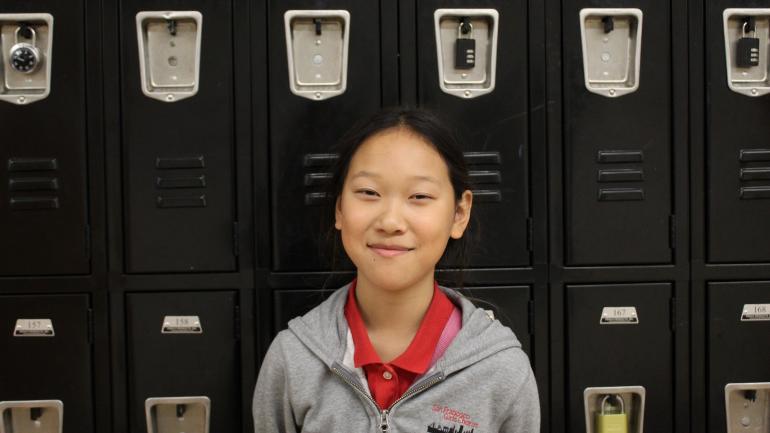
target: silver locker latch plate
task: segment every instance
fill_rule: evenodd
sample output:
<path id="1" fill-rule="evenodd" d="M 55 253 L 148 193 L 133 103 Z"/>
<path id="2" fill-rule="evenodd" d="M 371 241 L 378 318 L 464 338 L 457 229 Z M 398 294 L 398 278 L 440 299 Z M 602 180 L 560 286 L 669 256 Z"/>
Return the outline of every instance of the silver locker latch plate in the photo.
<path id="1" fill-rule="evenodd" d="M 195 11 L 173 11 L 155 12 L 143 11 L 136 14 L 136 23 L 140 65 L 141 85 L 143 93 L 148 97 L 165 102 L 173 102 L 193 96 L 198 92 L 199 84 L 202 29 L 202 13 Z"/>
<path id="2" fill-rule="evenodd" d="M 286 43 L 290 90 L 295 95 L 318 101 L 337 96 L 345 92 L 347 83 L 348 55 L 350 24 L 350 13 L 345 10 L 290 10 L 285 12 L 284 17 Z"/>
<path id="3" fill-rule="evenodd" d="M 0 14 L 0 62 L 2 66 L 0 70 L 0 101 L 4 101 L 19 105 L 24 105 L 44 99 L 50 94 L 51 84 L 53 33 L 53 15 L 46 13 L 27 13 L 25 14 Z M 26 39 L 18 40 L 17 32 L 20 23 L 27 23 L 34 32 L 34 46 L 39 52 L 39 63 L 35 69 L 27 73 L 18 71 L 13 68 L 9 57 L 14 46 L 19 42 L 33 42 Z"/>
<path id="4" fill-rule="evenodd" d="M 148 398 L 145 402 L 145 407 L 148 433 L 209 433 L 210 408 L 211 404 L 210 399 L 205 396 L 190 396 L 188 397 L 158 397 Z"/>
<path id="5" fill-rule="evenodd" d="M 63 422 L 63 403 L 59 400 L 31 400 L 29 401 L 6 401 L 0 402 L 0 433 L 26 433 L 30 432 L 39 433 L 61 433 Z"/>

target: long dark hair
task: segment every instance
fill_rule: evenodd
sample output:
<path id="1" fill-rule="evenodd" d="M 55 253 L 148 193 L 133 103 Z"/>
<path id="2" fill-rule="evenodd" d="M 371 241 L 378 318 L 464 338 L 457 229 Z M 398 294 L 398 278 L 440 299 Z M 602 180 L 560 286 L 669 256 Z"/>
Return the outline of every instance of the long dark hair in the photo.
<path id="1" fill-rule="evenodd" d="M 326 193 L 329 204 L 324 220 L 327 251 L 331 250 L 331 271 L 338 271 L 342 251 L 340 233 L 334 228 L 335 204 L 342 191 L 352 158 L 363 142 L 377 133 L 394 128 L 404 128 L 421 137 L 437 151 L 447 165 L 450 180 L 457 202 L 465 191 L 470 189 L 467 167 L 465 163 L 457 133 L 435 114 L 427 110 L 401 107 L 382 109 L 372 116 L 359 121 L 340 139 L 334 149 L 338 157 L 332 168 L 332 176 L 327 185 Z M 471 212 L 471 220 L 465 233 L 460 239 L 449 239 L 446 249 L 439 262 L 438 267 L 458 268 L 454 285 L 459 288 L 463 286 L 462 270 L 467 266 L 469 239 L 473 232 L 473 217 Z"/>

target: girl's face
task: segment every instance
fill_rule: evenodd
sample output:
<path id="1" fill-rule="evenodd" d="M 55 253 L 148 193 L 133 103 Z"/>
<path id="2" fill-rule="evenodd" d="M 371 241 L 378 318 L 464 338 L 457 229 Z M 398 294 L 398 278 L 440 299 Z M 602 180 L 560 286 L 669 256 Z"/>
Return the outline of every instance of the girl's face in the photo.
<path id="1" fill-rule="evenodd" d="M 456 200 L 446 164 L 438 152 L 420 136 L 405 128 L 393 128 L 380 132 L 363 142 L 352 157 L 342 191 L 336 203 L 335 226 L 340 231 L 344 249 L 357 268 L 359 284 L 366 284 L 389 290 L 401 290 L 429 280 L 432 285 L 435 266 L 443 254 L 450 237 L 457 239 L 462 236 L 468 224 L 472 202 L 471 191 L 464 191 L 460 200 Z"/>

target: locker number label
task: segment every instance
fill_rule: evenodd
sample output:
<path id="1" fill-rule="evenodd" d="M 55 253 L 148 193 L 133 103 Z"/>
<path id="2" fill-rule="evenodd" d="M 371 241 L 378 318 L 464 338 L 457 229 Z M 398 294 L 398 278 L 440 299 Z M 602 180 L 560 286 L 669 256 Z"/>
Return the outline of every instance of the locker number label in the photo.
<path id="1" fill-rule="evenodd" d="M 639 320 L 636 309 L 635 307 L 603 307 L 599 325 L 610 325 L 633 324 L 638 324 Z"/>
<path id="2" fill-rule="evenodd" d="M 53 325 L 51 319 L 17 319 L 13 334 L 14 337 L 53 337 L 55 334 Z"/>
<path id="3" fill-rule="evenodd" d="M 162 330 L 161 329 L 162 334 L 200 334 L 203 332 L 199 317 L 197 316 L 165 316 L 163 321 Z"/>
<path id="4" fill-rule="evenodd" d="M 742 311 L 741 317 L 741 321 L 770 321 L 770 304 L 745 304 Z"/>

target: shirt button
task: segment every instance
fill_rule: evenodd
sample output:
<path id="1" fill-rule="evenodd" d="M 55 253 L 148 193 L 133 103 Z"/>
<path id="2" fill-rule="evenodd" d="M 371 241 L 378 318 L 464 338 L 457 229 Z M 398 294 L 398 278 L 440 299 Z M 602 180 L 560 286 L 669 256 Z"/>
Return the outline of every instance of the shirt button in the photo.
<path id="1" fill-rule="evenodd" d="M 393 376 L 389 371 L 384 371 L 382 377 L 386 380 L 391 380 Z"/>

